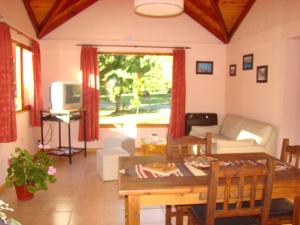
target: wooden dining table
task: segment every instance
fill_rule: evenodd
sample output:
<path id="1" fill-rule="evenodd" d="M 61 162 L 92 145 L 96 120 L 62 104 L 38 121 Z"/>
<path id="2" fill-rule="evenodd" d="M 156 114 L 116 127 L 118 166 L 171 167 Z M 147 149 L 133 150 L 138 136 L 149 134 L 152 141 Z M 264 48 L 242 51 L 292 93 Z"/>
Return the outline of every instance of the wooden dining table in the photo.
<path id="1" fill-rule="evenodd" d="M 181 176 L 177 177 L 171 176 L 151 178 L 140 178 L 136 176 L 120 173 L 119 176 L 119 195 L 124 196 L 125 202 L 125 217 L 126 225 L 140 225 L 140 210 L 143 206 L 166 205 L 182 205 L 201 204 L 206 203 L 206 196 L 208 185 L 208 175 L 198 176 Z M 295 168 L 290 168 L 280 171 L 276 171 L 274 179 L 272 198 L 294 198 L 294 210 L 296 210 L 297 223 L 293 225 L 300 225 L 300 170 Z M 176 163 L 183 162 L 183 158 L 174 158 L 166 156 L 133 156 L 129 157 L 121 157 L 119 160 L 119 167 L 122 171 L 132 168 L 138 164 L 143 164 L 142 165 L 153 162 L 158 162 L 165 163 L 172 162 Z M 271 158 L 275 158 L 265 153 L 235 153 L 233 154 L 213 154 L 212 157 L 222 161 L 237 161 L 266 159 Z"/>

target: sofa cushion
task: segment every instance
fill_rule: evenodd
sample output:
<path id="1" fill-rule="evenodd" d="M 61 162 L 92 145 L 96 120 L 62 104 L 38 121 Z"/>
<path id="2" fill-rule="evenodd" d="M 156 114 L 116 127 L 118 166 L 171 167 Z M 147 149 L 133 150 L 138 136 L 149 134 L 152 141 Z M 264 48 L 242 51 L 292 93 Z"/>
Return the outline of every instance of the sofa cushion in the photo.
<path id="1" fill-rule="evenodd" d="M 220 134 L 229 139 L 236 140 L 237 137 L 240 132 L 240 128 L 244 119 L 241 117 L 235 115 L 231 115 L 229 114 L 225 116 L 221 129 Z"/>
<path id="2" fill-rule="evenodd" d="M 244 119 L 244 120 L 240 128 L 240 131 L 236 139 L 238 140 L 249 139 L 254 139 L 258 145 L 266 145 L 270 138 L 273 131 L 273 127 L 271 125 L 262 122 L 249 119 Z"/>
<path id="3" fill-rule="evenodd" d="M 219 125 L 214 125 L 210 126 L 192 126 L 191 130 L 189 134 L 190 135 L 198 137 L 203 137 L 209 132 L 213 134 L 217 134 L 219 133 L 219 129 L 220 129 Z"/>

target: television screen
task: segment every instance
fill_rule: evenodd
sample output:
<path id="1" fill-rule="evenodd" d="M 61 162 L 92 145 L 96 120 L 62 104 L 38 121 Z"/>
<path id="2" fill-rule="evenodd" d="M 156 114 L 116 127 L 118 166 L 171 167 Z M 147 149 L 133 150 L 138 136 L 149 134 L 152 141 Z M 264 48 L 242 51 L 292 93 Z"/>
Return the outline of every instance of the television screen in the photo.
<path id="1" fill-rule="evenodd" d="M 65 87 L 65 96 L 66 94 L 65 104 L 72 104 L 80 102 L 81 91 L 81 87 L 77 85 L 72 85 L 66 84 Z"/>
<path id="2" fill-rule="evenodd" d="M 50 97 L 51 111 L 54 112 L 58 113 L 67 110 L 79 109 L 81 106 L 81 84 L 79 83 L 63 82 L 53 82 L 50 86 Z"/>

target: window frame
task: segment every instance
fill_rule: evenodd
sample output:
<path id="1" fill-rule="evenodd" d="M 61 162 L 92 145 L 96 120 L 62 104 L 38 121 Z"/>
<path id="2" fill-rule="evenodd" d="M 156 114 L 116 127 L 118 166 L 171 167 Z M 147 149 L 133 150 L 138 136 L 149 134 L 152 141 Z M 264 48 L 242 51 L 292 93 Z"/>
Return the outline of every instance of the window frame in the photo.
<path id="1" fill-rule="evenodd" d="M 163 56 L 174 56 L 172 52 L 143 52 L 125 51 L 127 52 L 119 51 L 98 51 L 97 54 L 109 54 L 128 55 L 144 55 Z M 164 123 L 159 124 L 153 123 L 136 123 L 136 127 L 139 128 L 167 128 L 169 127 L 169 123 Z M 103 124 L 99 123 L 99 127 L 102 128 L 114 128 L 118 126 L 124 127 L 124 123 L 122 124 L 117 123 L 115 124 Z M 99 118 L 100 116 L 100 112 L 101 108 L 99 111 Z"/>
<path id="2" fill-rule="evenodd" d="M 17 45 L 20 49 L 20 65 L 21 87 L 21 94 L 22 108 L 18 110 L 15 111 L 18 112 L 28 111 L 30 108 L 29 104 L 27 105 L 24 104 L 25 100 L 24 91 L 24 79 L 23 56 L 23 49 L 25 49 L 31 52 L 32 54 L 32 48 L 26 45 L 15 40 L 13 40 L 13 45 L 14 43 L 17 48 Z M 15 78 L 16 78 L 16 52 L 14 52 L 14 57 L 15 55 L 14 62 L 14 70 Z M 15 86 L 17 81 L 16 79 L 15 79 Z"/>

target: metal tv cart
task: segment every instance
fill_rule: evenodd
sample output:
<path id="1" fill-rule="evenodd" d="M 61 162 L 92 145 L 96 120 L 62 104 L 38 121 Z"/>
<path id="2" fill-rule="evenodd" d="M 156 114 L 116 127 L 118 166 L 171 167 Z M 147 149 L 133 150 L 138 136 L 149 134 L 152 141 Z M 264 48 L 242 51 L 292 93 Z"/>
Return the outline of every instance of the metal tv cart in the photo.
<path id="1" fill-rule="evenodd" d="M 86 110 L 84 109 L 78 109 L 74 110 L 67 110 L 62 112 L 56 113 L 57 112 L 52 112 L 49 110 L 41 110 L 40 112 L 41 128 L 41 143 L 44 147 L 44 121 L 58 122 L 58 131 L 59 143 L 58 147 L 45 150 L 47 154 L 51 155 L 67 157 L 69 158 L 69 164 L 72 164 L 72 156 L 73 156 L 82 152 L 84 152 L 84 154 L 85 158 L 87 154 L 86 147 L 87 146 L 86 139 Z M 84 129 L 83 133 L 84 141 L 84 147 L 73 147 L 71 143 L 71 123 L 79 120 L 83 117 Z M 61 142 L 61 124 L 63 123 L 67 123 L 68 125 L 68 146 L 63 146 Z"/>

